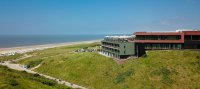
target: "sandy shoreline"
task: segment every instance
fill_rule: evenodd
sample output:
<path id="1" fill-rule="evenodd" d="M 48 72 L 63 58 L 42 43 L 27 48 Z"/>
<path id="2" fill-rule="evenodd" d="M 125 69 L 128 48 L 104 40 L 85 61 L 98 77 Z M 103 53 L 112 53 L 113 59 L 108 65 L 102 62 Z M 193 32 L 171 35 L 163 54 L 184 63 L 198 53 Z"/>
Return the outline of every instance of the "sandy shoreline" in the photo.
<path id="1" fill-rule="evenodd" d="M 19 54 L 26 53 L 27 52 L 31 52 L 37 50 L 41 50 L 51 48 L 65 46 L 79 44 L 84 44 L 96 42 L 98 42 L 101 40 L 93 40 L 89 41 L 86 41 L 72 42 L 61 43 L 51 44 L 38 45 L 26 46 L 16 47 L 4 48 L 0 48 L 0 56 L 13 55 L 18 53 Z"/>

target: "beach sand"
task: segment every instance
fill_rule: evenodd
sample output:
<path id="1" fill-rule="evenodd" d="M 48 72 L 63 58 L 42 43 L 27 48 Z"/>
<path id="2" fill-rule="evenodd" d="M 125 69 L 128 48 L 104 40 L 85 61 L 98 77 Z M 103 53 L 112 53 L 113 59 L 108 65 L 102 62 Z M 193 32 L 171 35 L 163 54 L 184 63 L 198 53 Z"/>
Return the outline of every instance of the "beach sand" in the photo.
<path id="1" fill-rule="evenodd" d="M 27 52 L 31 52 L 37 50 L 41 50 L 51 48 L 65 46 L 73 45 L 78 44 L 85 44 L 97 42 L 100 42 L 100 40 L 92 40 L 90 41 L 86 41 L 72 42 L 62 43 L 50 44 L 40 45 L 26 46 L 16 47 L 4 48 L 0 48 L 0 56 L 13 55 L 18 53 L 19 54 L 26 53 Z"/>

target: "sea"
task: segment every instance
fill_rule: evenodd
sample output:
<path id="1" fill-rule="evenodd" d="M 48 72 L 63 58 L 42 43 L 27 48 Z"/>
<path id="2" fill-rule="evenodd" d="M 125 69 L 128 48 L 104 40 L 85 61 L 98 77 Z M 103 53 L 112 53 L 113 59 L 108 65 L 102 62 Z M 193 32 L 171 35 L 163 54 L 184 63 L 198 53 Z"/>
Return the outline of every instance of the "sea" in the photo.
<path id="1" fill-rule="evenodd" d="M 39 45 L 47 44 L 62 43 L 71 42 L 86 41 L 95 40 L 99 40 L 103 39 L 105 35 L 2 35 L 4 36 L 0 36 L 0 48 L 18 47 L 22 46 Z"/>

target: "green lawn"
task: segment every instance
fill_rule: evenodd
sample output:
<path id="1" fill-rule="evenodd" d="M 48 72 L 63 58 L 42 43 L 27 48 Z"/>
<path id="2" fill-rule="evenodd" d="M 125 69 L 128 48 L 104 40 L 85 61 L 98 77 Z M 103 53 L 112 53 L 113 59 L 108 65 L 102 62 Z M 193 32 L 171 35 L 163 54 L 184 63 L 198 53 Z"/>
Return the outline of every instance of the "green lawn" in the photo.
<path id="1" fill-rule="evenodd" d="M 41 67 L 35 70 L 36 71 L 49 75 L 62 79 L 72 82 L 79 85 L 93 89 L 200 89 L 200 51 L 178 50 L 173 50 L 167 51 L 161 50 L 157 51 L 155 50 L 147 52 L 147 55 L 137 59 L 132 59 L 127 61 L 121 65 L 116 64 L 112 59 L 105 57 L 97 53 L 92 53 L 88 52 L 82 53 L 74 53 L 71 51 L 78 49 L 98 45 L 97 43 L 93 44 L 83 45 L 79 45 L 64 47 L 54 48 L 36 52 L 30 53 L 35 55 L 34 57 L 30 58 L 20 61 L 20 63 L 25 64 L 31 65 L 31 67 L 38 65 L 40 63 L 42 63 Z"/>
<path id="2" fill-rule="evenodd" d="M 29 74 L 25 72 L 15 71 L 17 70 L 12 70 L 6 67 L 2 66 L 0 66 L 0 89 L 70 89 L 70 88 L 63 85 L 57 84 L 57 82 L 55 81 L 44 78 L 36 74 Z"/>

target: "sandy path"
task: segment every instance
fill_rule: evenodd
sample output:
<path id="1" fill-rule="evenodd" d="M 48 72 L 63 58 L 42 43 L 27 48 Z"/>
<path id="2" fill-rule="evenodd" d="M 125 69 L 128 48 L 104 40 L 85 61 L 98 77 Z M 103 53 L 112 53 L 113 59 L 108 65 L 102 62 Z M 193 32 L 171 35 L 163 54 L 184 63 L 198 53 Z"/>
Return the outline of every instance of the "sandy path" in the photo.
<path id="1" fill-rule="evenodd" d="M 30 70 L 34 70 L 40 67 L 42 63 L 40 63 L 40 64 L 30 69 Z"/>
<path id="2" fill-rule="evenodd" d="M 77 44 L 81 44 L 90 43 L 97 42 L 100 40 L 94 40 L 96 41 L 91 41 L 75 42 L 67 43 L 55 44 L 35 46 L 23 47 L 6 48 L 0 49 L 0 54 L 1 54 L 0 56 L 9 55 L 11 54 L 11 56 L 14 52 L 14 54 L 17 53 L 24 53 L 36 50 L 42 50 L 44 49 L 57 47 L 71 45 Z M 38 74 L 41 76 L 42 76 L 49 79 L 57 81 L 59 84 L 63 84 L 69 87 L 81 89 L 88 89 L 86 88 L 76 84 L 65 81 L 57 78 L 53 77 L 43 74 L 42 74 L 38 72 L 32 71 L 35 69 L 39 67 L 40 67 L 41 64 L 40 64 L 37 66 L 31 69 L 30 70 L 25 68 L 21 65 L 19 64 L 11 63 L 11 61 L 7 61 L 2 62 L 4 63 L 0 63 L 0 65 L 7 66 L 9 68 L 20 71 L 26 71 L 27 73 Z M 32 57 L 32 55 L 26 55 L 26 53 L 23 57 L 13 60 L 12 61 L 17 61 L 22 60 L 29 57 Z"/>
<path id="3" fill-rule="evenodd" d="M 63 80 L 52 77 L 47 75 L 43 74 L 30 70 L 29 70 L 25 68 L 24 68 L 19 64 L 10 63 L 10 61 L 5 61 L 4 63 L 0 63 L 0 65 L 6 66 L 12 69 L 20 71 L 26 71 L 27 73 L 38 74 L 41 76 L 42 76 L 49 79 L 57 81 L 59 84 L 63 84 L 69 87 L 83 89 L 87 89 L 87 88 L 74 84 Z"/>

